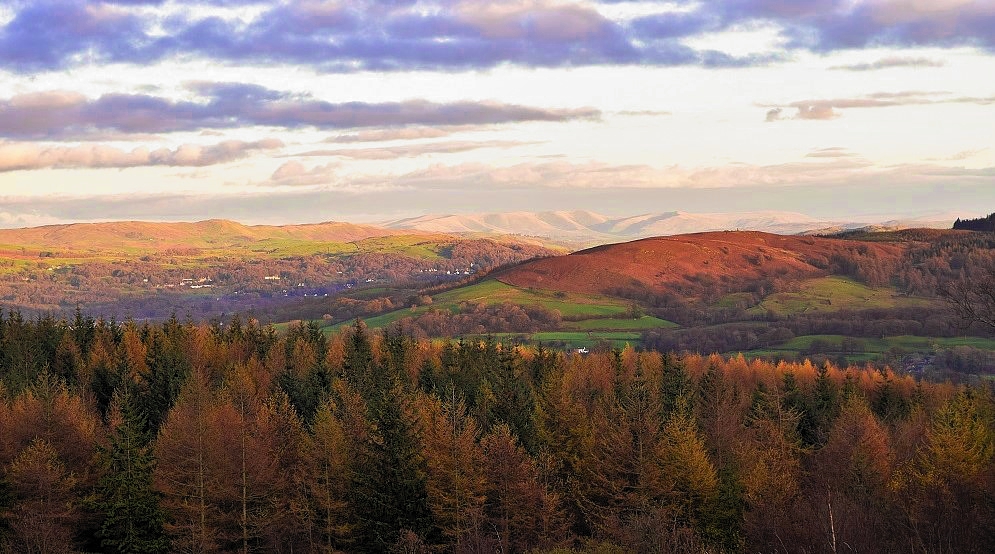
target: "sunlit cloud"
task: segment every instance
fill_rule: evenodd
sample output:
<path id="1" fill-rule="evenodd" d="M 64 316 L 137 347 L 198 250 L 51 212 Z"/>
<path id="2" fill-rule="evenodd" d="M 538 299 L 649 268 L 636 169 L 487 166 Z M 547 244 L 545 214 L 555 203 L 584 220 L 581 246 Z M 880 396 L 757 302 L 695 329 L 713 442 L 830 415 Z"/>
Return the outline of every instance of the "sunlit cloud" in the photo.
<path id="1" fill-rule="evenodd" d="M 174 149 L 164 148 L 154 149 L 138 148 L 128 151 L 108 146 L 88 144 L 75 146 L 49 146 L 33 143 L 20 143 L 0 142 L 0 172 L 24 170 L 80 168 L 85 169 L 108 168 L 128 168 L 146 166 L 201 167 L 231 162 L 242 159 L 257 152 L 282 148 L 283 142 L 276 139 L 267 139 L 262 141 L 250 142 L 232 140 L 206 146 L 191 144 L 182 145 Z"/>

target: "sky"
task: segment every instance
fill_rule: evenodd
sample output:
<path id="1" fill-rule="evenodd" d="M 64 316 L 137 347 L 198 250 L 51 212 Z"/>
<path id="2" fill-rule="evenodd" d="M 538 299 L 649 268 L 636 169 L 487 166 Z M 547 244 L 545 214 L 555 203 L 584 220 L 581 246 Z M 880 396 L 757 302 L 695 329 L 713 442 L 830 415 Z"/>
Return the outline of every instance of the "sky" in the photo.
<path id="1" fill-rule="evenodd" d="M 837 221 L 983 215 L 995 211 L 995 3 L 991 0 L 584 0 L 427 0 L 259 1 L 245 0 L 3 0 L 0 4 L 0 228 L 83 221 L 232 219 L 248 223 L 375 222 L 427 214 L 514 211 L 587 210 L 615 216 L 674 211 L 706 212 L 787 211 Z"/>

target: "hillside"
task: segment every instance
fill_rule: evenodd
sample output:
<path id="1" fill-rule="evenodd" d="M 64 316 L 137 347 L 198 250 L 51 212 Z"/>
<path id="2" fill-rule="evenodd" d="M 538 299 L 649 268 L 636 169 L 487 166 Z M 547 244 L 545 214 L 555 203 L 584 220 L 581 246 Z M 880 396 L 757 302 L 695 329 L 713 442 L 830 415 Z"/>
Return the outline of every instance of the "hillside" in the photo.
<path id="1" fill-rule="evenodd" d="M 645 239 L 624 243 L 597 247 L 564 256 L 537 260 L 512 269 L 497 276 L 500 281 L 513 286 L 596 294 L 602 294 L 621 287 L 635 286 L 661 292 L 678 285 L 709 279 L 724 283 L 750 281 L 768 278 L 795 281 L 827 275 L 835 260 L 862 258 L 882 264 L 895 264 L 906 247 L 897 244 L 867 243 L 815 237 L 786 236 L 743 231 L 737 232 L 717 232 Z"/>
<path id="2" fill-rule="evenodd" d="M 328 242 L 351 242 L 368 238 L 405 234 L 421 234 L 416 232 L 386 229 L 373 226 L 334 222 L 300 225 L 270 226 L 249 226 L 226 220 L 207 220 L 196 222 L 152 222 L 132 221 L 54 225 L 19 229 L 0 229 L 0 245 L 27 246 L 94 251 L 126 249 L 157 250 L 169 248 L 224 248 L 265 240 L 289 239 Z"/>
<path id="3" fill-rule="evenodd" d="M 777 235 L 757 232 L 714 232 L 645 239 L 596 247 L 566 255 L 537 259 L 492 273 L 486 279 L 434 294 L 400 310 L 378 312 L 366 322 L 376 328 L 397 322 L 415 335 L 429 337 L 489 335 L 506 340 L 525 340 L 563 348 L 602 348 L 635 345 L 667 351 L 715 352 L 781 359 L 813 358 L 816 362 L 875 361 L 933 377 L 960 379 L 949 371 L 986 374 L 995 371 L 995 343 L 989 330 L 976 326 L 965 331 L 964 322 L 953 316 L 936 292 L 966 275 L 982 275 L 995 265 L 995 237 L 950 230 L 913 229 L 880 233 L 861 231 L 834 238 Z M 349 322 L 337 317 L 324 326 L 329 332 Z"/>
<path id="4" fill-rule="evenodd" d="M 560 252 L 544 248 L 535 241 L 508 237 L 481 237 L 385 229 L 372 226 L 330 222 L 310 225 L 249 226 L 227 220 L 210 220 L 192 223 L 122 222 L 60 225 L 0 231 L 0 309 L 18 309 L 30 312 L 66 311 L 79 306 L 86 311 L 138 318 L 165 318 L 175 311 L 203 319 L 235 311 L 259 311 L 262 318 L 299 298 L 327 298 L 352 288 L 399 285 L 421 287 L 454 281 L 500 266 Z"/>

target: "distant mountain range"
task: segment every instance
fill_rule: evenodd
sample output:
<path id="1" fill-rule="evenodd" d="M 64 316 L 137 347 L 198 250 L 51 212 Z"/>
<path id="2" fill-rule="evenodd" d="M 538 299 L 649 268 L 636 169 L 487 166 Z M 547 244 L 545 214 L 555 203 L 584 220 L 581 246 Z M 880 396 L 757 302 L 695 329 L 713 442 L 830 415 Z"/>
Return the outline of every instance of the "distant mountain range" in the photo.
<path id="1" fill-rule="evenodd" d="M 949 228 L 958 214 L 944 214 L 913 219 L 874 222 L 864 221 L 834 221 L 822 220 L 799 213 L 774 211 L 735 213 L 692 213 L 677 211 L 622 217 L 612 217 L 589 211 L 548 211 L 544 212 L 517 212 L 458 215 L 429 215 L 380 223 L 385 228 L 399 230 L 413 230 L 442 233 L 479 233 L 514 234 L 593 243 L 658 236 L 727 230 L 745 230 L 784 234 L 802 234 L 831 233 L 853 229 L 884 230 L 918 227 Z"/>

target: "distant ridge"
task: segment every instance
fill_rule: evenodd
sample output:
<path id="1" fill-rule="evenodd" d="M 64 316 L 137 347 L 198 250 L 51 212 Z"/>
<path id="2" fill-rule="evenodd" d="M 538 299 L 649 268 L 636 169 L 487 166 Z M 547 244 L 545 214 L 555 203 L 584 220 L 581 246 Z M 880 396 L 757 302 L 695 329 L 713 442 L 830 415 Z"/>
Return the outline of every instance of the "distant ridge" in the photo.
<path id="1" fill-rule="evenodd" d="M 219 247 L 263 240 L 294 239 L 324 242 L 350 242 L 369 238 L 407 234 L 423 234 L 423 231 L 386 229 L 381 227 L 335 222 L 279 226 L 261 225 L 250 226 L 227 220 L 215 219 L 196 222 L 156 222 L 126 221 L 99 223 L 75 223 L 16 229 L 0 229 L 0 244 L 15 245 L 48 245 L 74 249 L 106 249 L 135 248 L 152 250 L 179 247 Z"/>
<path id="2" fill-rule="evenodd" d="M 891 220 L 878 222 L 856 221 L 845 222 L 820 220 L 804 214 L 792 212 L 770 211 L 735 213 L 694 213 L 679 211 L 652 213 L 623 217 L 611 217 L 589 211 L 512 212 L 500 213 L 428 215 L 385 222 L 382 227 L 397 230 L 415 230 L 443 233 L 480 233 L 513 234 L 596 243 L 621 240 L 728 230 L 757 231 L 778 234 L 825 234 L 858 229 L 895 230 L 913 227 L 949 228 L 955 217 L 943 215 L 905 220 Z"/>

